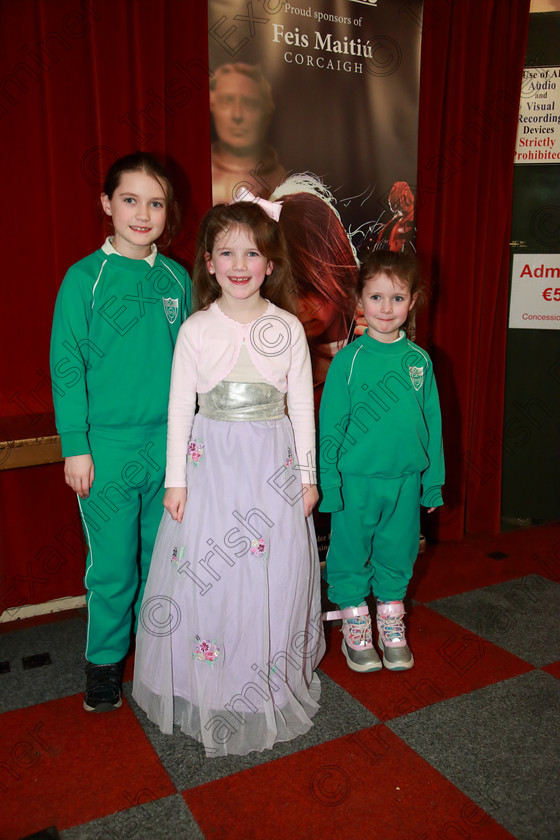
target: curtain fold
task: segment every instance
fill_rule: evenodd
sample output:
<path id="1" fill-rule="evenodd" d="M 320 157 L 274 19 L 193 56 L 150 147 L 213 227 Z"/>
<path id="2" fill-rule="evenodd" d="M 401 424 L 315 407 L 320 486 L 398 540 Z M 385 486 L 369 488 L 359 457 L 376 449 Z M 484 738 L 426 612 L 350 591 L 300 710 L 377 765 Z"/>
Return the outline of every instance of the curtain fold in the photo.
<path id="1" fill-rule="evenodd" d="M 470 0 L 424 0 L 421 65 L 417 202 L 418 251 L 431 295 L 429 307 L 419 316 L 418 339 L 432 353 L 442 404 L 447 476 L 445 497 L 446 505 L 426 527 L 434 529 L 440 539 L 460 539 L 464 533 L 498 532 L 500 527 L 502 435 L 509 276 L 509 249 L 514 151 L 522 73 L 528 29 L 530 0 Z"/>

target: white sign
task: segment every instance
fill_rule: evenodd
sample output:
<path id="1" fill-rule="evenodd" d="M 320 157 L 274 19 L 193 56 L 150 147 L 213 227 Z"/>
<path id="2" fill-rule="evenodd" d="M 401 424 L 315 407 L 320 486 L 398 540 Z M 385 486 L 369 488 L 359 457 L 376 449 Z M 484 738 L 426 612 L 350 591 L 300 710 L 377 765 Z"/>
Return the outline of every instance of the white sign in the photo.
<path id="1" fill-rule="evenodd" d="M 523 72 L 523 81 L 521 91 L 519 120 L 514 163 L 560 163 L 560 67 L 526 67 Z"/>
<path id="2" fill-rule="evenodd" d="M 560 254 L 515 254 L 513 258 L 509 328 L 538 329 L 560 329 Z"/>

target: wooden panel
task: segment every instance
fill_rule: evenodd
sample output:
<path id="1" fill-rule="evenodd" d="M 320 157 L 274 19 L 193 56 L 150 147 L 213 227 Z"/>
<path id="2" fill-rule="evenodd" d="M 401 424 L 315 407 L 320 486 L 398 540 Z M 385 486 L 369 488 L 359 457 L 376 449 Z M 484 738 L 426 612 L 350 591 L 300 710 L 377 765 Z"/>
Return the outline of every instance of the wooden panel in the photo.
<path id="1" fill-rule="evenodd" d="M 56 432 L 54 416 L 52 412 L 48 413 L 23 415 L 16 417 L 6 417 L 0 418 L 0 470 L 6 470 L 59 462 L 62 458 L 60 439 Z"/>
<path id="2" fill-rule="evenodd" d="M 0 441 L 0 470 L 4 470 L 60 462 L 62 458 L 61 445 L 59 435 L 13 441 Z"/>

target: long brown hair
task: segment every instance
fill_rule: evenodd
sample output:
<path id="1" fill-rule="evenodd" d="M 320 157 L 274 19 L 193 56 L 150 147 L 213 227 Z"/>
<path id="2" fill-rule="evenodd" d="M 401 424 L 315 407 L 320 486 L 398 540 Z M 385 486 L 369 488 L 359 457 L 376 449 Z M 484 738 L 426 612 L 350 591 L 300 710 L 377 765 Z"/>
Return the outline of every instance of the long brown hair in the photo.
<path id="1" fill-rule="evenodd" d="M 231 204 L 218 204 L 208 211 L 202 220 L 198 233 L 197 250 L 193 271 L 194 311 L 207 307 L 221 296 L 222 291 L 214 275 L 209 273 L 206 261 L 207 255 L 211 254 L 217 237 L 224 232 L 234 228 L 246 228 L 253 239 L 256 247 L 264 257 L 272 262 L 274 267 L 272 273 L 266 276 L 260 290 L 261 295 L 280 307 L 295 314 L 294 298 L 294 285 L 284 237 L 277 222 L 270 218 L 256 202 L 245 201 Z"/>

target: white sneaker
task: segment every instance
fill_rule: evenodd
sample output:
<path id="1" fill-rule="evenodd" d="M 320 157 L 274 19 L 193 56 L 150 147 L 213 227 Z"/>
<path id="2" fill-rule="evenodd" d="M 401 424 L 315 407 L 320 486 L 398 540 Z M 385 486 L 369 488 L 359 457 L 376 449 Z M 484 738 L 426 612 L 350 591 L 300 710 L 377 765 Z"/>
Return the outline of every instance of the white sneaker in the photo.
<path id="1" fill-rule="evenodd" d="M 327 613 L 322 617 L 326 620 L 342 618 L 342 651 L 351 670 L 364 673 L 377 671 L 382 668 L 382 663 L 373 645 L 372 638 L 371 619 L 367 605 L 364 603 L 357 607 L 350 607 L 340 610 Z"/>
<path id="2" fill-rule="evenodd" d="M 379 647 L 383 655 L 383 665 L 390 670 L 407 670 L 413 667 L 414 659 L 407 642 L 404 621 L 405 611 L 403 601 L 387 601 L 383 602 L 377 601 L 377 618 L 378 640 Z"/>

